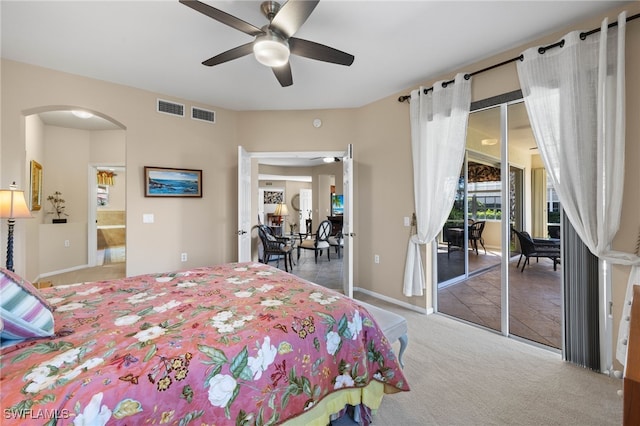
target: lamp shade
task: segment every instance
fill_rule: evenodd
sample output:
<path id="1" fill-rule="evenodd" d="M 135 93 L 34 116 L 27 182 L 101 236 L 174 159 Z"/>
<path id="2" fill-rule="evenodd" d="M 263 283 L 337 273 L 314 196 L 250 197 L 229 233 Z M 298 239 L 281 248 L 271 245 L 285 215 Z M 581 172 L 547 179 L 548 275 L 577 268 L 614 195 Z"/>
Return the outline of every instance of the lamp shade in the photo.
<path id="1" fill-rule="evenodd" d="M 279 67 L 287 64 L 290 54 L 288 42 L 277 35 L 269 31 L 264 35 L 258 36 L 253 45 L 253 49 L 255 57 L 261 64 L 271 67 Z"/>
<path id="2" fill-rule="evenodd" d="M 288 214 L 288 209 L 285 203 L 278 203 L 275 210 L 274 215 L 279 216 L 287 216 Z"/>
<path id="3" fill-rule="evenodd" d="M 0 190 L 0 218 L 6 219 L 25 218 L 30 218 L 31 214 L 24 195 L 24 191 L 22 191 L 11 189 Z"/>

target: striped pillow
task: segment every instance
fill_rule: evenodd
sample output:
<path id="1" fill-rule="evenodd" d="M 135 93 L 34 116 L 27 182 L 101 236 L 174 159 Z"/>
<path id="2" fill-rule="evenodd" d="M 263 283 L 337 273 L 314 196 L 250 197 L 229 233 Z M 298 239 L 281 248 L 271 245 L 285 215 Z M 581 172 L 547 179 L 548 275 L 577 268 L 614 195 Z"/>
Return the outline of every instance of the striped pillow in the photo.
<path id="1" fill-rule="evenodd" d="M 3 325 L 0 336 L 4 340 L 20 340 L 28 338 L 53 336 L 54 330 L 53 308 L 45 300 L 33 285 L 7 269 L 0 268 L 0 315 Z"/>

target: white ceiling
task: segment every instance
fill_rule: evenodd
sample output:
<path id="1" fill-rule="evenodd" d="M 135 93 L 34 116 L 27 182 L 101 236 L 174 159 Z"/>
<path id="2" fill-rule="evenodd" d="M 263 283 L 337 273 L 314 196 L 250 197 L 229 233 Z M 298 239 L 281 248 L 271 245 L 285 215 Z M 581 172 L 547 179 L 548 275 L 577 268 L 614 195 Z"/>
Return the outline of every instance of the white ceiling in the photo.
<path id="1" fill-rule="evenodd" d="M 88 0 L 80 1 L 2 1 L 1 5 L 1 57 L 138 88 L 203 104 L 238 110 L 287 110 L 359 107 L 390 95 L 408 90 L 429 79 L 522 44 L 627 2 L 601 1 L 364 1 L 322 0 L 295 36 L 330 46 L 355 55 L 355 61 L 350 68 L 292 56 L 293 86 L 282 89 L 270 70 L 248 56 L 213 67 L 202 66 L 202 61 L 234 47 L 251 41 L 251 37 L 199 13 L 173 0 L 107 1 Z M 205 2 L 259 27 L 267 22 L 259 10 L 260 1 L 227 1 Z"/>

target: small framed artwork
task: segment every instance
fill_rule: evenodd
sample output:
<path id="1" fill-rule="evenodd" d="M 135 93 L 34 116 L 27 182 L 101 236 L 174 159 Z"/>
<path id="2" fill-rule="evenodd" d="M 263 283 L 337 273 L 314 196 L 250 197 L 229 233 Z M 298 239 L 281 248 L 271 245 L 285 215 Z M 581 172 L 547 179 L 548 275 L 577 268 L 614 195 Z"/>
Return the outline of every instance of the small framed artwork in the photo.
<path id="1" fill-rule="evenodd" d="M 264 204 L 276 204 L 283 203 L 284 201 L 284 193 L 283 189 L 278 191 L 264 191 Z"/>
<path id="2" fill-rule="evenodd" d="M 43 177 L 42 166 L 36 161 L 32 159 L 30 163 L 31 171 L 31 197 L 30 210 L 33 211 L 37 211 L 41 210 L 42 184 L 42 175 Z"/>
<path id="3" fill-rule="evenodd" d="M 154 167 L 144 166 L 145 197 L 202 197 L 202 170 Z"/>

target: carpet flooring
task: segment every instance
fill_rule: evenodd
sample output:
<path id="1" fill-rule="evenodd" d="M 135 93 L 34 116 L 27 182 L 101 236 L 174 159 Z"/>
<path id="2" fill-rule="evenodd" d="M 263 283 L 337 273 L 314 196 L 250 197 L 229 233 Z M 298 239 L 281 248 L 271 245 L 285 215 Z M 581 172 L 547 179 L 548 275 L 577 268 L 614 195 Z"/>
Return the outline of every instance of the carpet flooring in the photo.
<path id="1" fill-rule="evenodd" d="M 403 358 L 405 365 L 404 372 L 411 388 L 410 392 L 385 396 L 378 412 L 374 418 L 373 425 L 404 426 L 438 425 L 442 426 L 537 425 L 613 426 L 622 424 L 622 400 L 617 393 L 622 387 L 622 381 L 566 363 L 556 353 L 436 314 L 424 315 L 358 293 L 355 297 L 404 316 L 408 322 L 409 343 Z"/>

